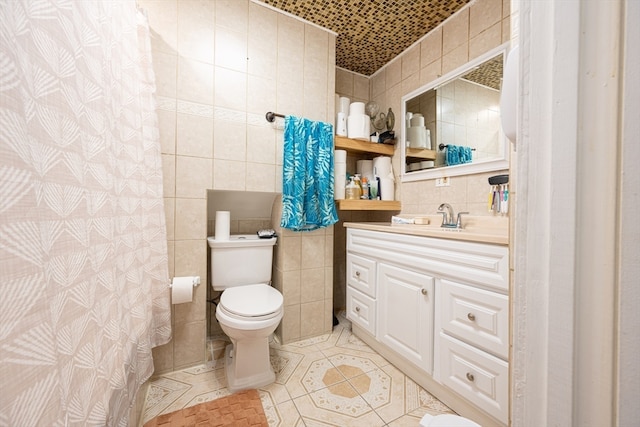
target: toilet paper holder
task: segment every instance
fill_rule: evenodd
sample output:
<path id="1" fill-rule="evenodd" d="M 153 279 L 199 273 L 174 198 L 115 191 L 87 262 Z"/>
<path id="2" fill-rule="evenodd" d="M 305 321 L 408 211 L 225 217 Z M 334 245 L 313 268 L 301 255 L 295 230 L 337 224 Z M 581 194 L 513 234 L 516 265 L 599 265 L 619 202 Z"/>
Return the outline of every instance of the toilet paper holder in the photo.
<path id="1" fill-rule="evenodd" d="M 193 287 L 197 287 L 201 282 L 200 276 L 189 276 L 192 282 Z M 173 284 L 174 283 L 169 284 L 169 288 L 170 288 L 174 285 Z M 174 281 L 176 278 L 178 277 L 174 277 Z"/>

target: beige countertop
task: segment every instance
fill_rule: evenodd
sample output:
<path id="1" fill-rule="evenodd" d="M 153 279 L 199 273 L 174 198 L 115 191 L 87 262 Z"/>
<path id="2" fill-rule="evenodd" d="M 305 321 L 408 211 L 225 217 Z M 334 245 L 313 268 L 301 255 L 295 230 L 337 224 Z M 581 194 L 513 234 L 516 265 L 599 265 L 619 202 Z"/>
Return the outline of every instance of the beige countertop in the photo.
<path id="1" fill-rule="evenodd" d="M 504 245 L 509 245 L 509 234 L 508 217 L 494 217 L 472 216 L 466 217 L 463 223 L 463 230 L 440 228 L 441 216 L 423 215 L 419 217 L 430 217 L 430 225 L 400 224 L 394 224 L 387 222 L 345 222 L 343 227 L 368 230 L 437 238 Z"/>

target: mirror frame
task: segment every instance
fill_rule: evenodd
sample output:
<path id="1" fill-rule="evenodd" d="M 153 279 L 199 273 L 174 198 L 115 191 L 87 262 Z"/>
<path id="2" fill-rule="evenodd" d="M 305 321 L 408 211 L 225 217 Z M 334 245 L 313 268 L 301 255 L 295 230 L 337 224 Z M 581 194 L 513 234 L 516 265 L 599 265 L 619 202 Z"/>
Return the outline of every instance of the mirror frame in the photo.
<path id="1" fill-rule="evenodd" d="M 401 98 L 401 114 L 402 122 L 401 127 L 402 131 L 400 140 L 401 146 L 401 182 L 407 182 L 473 174 L 509 169 L 510 145 L 500 126 L 499 135 L 503 149 L 502 156 L 487 160 L 481 160 L 459 165 L 439 167 L 425 170 L 406 172 L 406 105 L 409 100 L 437 87 L 452 81 L 490 59 L 502 54 L 505 65 L 508 52 L 509 41 L 491 50 L 458 68 L 419 88 L 408 93 Z"/>

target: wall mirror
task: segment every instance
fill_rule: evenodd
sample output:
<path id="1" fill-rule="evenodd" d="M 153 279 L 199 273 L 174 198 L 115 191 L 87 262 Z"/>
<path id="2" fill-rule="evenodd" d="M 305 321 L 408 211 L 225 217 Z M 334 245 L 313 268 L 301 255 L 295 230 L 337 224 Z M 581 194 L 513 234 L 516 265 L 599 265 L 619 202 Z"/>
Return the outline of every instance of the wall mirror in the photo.
<path id="1" fill-rule="evenodd" d="M 507 44 L 504 44 L 440 78 L 402 97 L 401 127 L 402 133 L 398 143 L 403 143 L 402 156 L 402 181 L 414 181 L 508 169 L 509 144 L 500 126 L 500 95 Z"/>

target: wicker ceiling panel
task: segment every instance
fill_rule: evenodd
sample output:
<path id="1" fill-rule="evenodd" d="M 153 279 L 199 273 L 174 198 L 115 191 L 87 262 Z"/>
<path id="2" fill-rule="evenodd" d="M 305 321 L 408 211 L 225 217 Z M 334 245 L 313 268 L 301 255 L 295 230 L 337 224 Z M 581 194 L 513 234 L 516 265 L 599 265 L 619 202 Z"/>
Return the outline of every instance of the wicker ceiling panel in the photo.
<path id="1" fill-rule="evenodd" d="M 336 42 L 336 65 L 345 69 L 369 76 L 393 59 L 426 34 L 467 4 L 471 0 L 261 0 L 266 4 L 287 12 L 331 30 L 338 34 Z"/>

